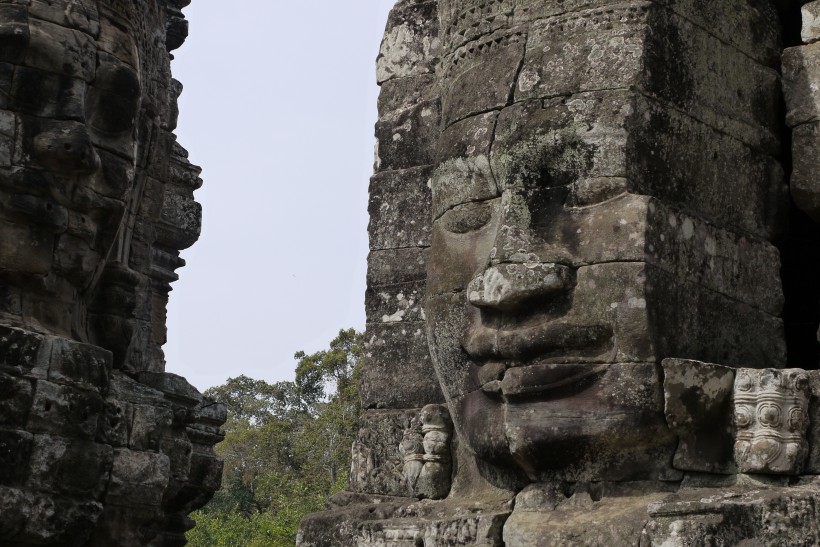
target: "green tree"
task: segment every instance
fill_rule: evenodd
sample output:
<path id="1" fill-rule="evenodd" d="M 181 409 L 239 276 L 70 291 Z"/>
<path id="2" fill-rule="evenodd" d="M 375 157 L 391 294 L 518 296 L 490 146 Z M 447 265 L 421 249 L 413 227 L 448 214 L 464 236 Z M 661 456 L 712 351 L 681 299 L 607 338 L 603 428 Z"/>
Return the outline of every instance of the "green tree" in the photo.
<path id="1" fill-rule="evenodd" d="M 307 513 L 322 509 L 325 498 L 346 486 L 350 464 L 350 448 L 355 436 L 360 409 L 359 384 L 363 350 L 363 335 L 352 329 L 340 331 L 327 349 L 311 354 L 296 352 L 297 367 L 294 381 L 271 383 L 240 376 L 207 391 L 206 395 L 226 403 L 229 411 L 225 427 L 226 439 L 215 448 L 225 462 L 221 489 L 207 506 L 192 515 L 198 524 L 187 536 L 192 546 L 243 547 L 261 545 L 293 545 L 299 520 Z"/>

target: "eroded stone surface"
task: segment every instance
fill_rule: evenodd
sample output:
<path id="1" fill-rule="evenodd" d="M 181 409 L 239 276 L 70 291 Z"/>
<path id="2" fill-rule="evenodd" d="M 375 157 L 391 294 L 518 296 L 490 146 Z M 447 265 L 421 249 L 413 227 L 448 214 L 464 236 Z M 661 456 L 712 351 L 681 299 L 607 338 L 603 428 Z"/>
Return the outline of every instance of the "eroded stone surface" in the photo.
<path id="1" fill-rule="evenodd" d="M 225 408 L 204 397 L 183 379 L 164 373 L 165 309 L 175 270 L 184 264 L 178 253 L 198 239 L 202 212 L 192 195 L 202 181 L 174 135 L 181 84 L 170 77 L 170 51 L 181 45 L 188 28 L 180 10 L 188 0 L 113 1 L 29 0 L 0 3 L 0 292 L 0 521 L 0 544 L 13 546 L 181 546 L 192 523 L 186 515 L 208 501 L 220 483 L 221 465 L 212 448 L 222 437 Z"/>
<path id="2" fill-rule="evenodd" d="M 660 0 L 400 0 L 391 15 L 379 63 L 380 98 L 376 176 L 371 182 L 371 239 L 367 299 L 369 351 L 363 373 L 365 405 L 391 425 L 378 438 L 400 438 L 393 446 L 374 441 L 365 461 L 389 455 L 392 479 L 369 482 L 368 496 L 402 493 L 399 485 L 421 475 L 424 436 L 417 422 L 400 431 L 393 419 L 443 397 L 453 421 L 452 482 L 447 500 L 374 505 L 375 499 L 345 498 L 350 505 L 306 518 L 299 545 L 584 545 L 815 544 L 815 512 L 818 429 L 816 374 L 804 371 L 817 366 L 816 268 L 807 251 L 819 238 L 788 198 L 813 218 L 820 218 L 816 164 L 819 57 L 812 33 L 815 2 Z M 759 389 L 738 393 L 738 377 L 806 378 L 791 396 Z M 764 457 L 764 438 L 794 445 L 793 458 Z M 768 409 L 776 398 L 781 410 L 798 416 L 788 433 Z M 802 5 L 804 46 L 795 46 Z M 744 406 L 754 407 L 755 419 L 745 424 Z M 421 347 L 416 326 L 425 330 L 428 348 Z M 373 421 L 363 424 L 363 433 L 380 429 Z M 803 472 L 800 478 L 770 478 Z"/>

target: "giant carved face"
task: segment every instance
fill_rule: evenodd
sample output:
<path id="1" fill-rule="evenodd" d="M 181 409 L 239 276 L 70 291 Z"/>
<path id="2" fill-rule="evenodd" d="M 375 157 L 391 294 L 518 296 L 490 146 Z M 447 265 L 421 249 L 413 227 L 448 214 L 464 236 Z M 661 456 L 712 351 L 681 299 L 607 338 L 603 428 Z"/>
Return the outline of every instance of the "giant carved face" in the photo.
<path id="1" fill-rule="evenodd" d="M 433 234 L 425 311 L 431 352 L 460 436 L 478 458 L 505 465 L 514 462 L 534 479 L 557 475 L 571 479 L 665 478 L 676 442 L 664 425 L 660 359 L 685 357 L 733 365 L 781 366 L 783 353 L 778 253 L 767 240 L 783 194 L 782 174 L 774 158 L 742 141 L 748 134 L 729 138 L 693 115 L 712 99 L 710 85 L 723 63 L 748 63 L 749 68 L 731 73 L 732 82 L 776 110 L 777 76 L 726 45 L 714 67 L 690 65 L 685 55 L 719 57 L 697 50 L 711 43 L 697 34 L 684 46 L 668 38 L 689 23 L 662 7 L 593 9 L 604 2 L 581 2 L 573 9 L 560 2 L 530 2 L 525 10 L 501 1 L 498 13 L 486 13 L 467 1 L 450 1 L 440 6 L 447 50 L 440 69 L 443 127 L 433 179 Z M 728 121 L 742 119 L 766 132 L 771 129 L 768 113 L 746 112 L 745 102 L 709 114 Z M 672 83 L 691 86 L 684 98 Z"/>
<path id="2" fill-rule="evenodd" d="M 117 238 L 124 238 L 128 230 L 128 207 L 134 200 L 138 142 L 147 145 L 147 135 L 140 135 L 137 127 L 143 91 L 140 55 L 133 30 L 136 3 L 115 1 L 92 2 L 56 1 L 0 5 L 0 199 L 0 233 L 0 269 L 3 287 L 0 291 L 0 314 L 13 324 L 86 340 L 85 308 L 88 293 L 97 280 L 106 261 L 116 259 Z"/>

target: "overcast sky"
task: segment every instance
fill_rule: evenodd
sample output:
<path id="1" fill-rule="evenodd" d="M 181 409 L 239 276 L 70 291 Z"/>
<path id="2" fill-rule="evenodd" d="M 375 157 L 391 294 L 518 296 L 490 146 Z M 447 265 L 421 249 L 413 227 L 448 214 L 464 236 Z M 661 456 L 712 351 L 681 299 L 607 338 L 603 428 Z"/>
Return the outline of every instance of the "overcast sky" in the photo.
<path id="1" fill-rule="evenodd" d="M 203 230 L 199 242 L 181 254 L 187 262 L 171 295 L 168 321 L 167 370 L 182 375 L 202 390 L 241 374 L 269 381 L 293 379 L 294 352 L 322 350 L 342 327 L 364 328 L 364 299 L 367 246 L 367 182 L 372 171 L 376 98 L 375 62 L 388 11 L 395 0 L 314 0 L 308 3 L 279 0 L 242 0 L 229 4 L 208 0 L 196 0 L 184 11 L 190 22 L 190 36 L 173 60 L 174 76 L 185 85 L 180 102 L 179 142 L 189 151 L 191 160 L 203 168 L 204 186 L 195 195 L 203 207 Z"/>

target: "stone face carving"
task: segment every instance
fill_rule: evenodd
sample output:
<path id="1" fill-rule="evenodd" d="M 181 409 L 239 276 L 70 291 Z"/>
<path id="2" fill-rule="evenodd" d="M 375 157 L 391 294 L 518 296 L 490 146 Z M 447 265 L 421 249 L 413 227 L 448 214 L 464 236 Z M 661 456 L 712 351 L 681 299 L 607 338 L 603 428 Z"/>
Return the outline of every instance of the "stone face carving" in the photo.
<path id="1" fill-rule="evenodd" d="M 809 376 L 805 370 L 793 369 L 778 370 L 772 369 L 756 370 L 740 369 L 736 376 L 734 390 L 734 422 L 737 429 L 734 452 L 738 467 L 741 472 L 798 474 L 802 471 L 808 451 L 808 444 L 805 437 L 809 422 L 808 408 L 810 393 Z"/>
<path id="2" fill-rule="evenodd" d="M 188 27 L 181 12 L 187 0 L 119 1 L 27 0 L 0 3 L 0 387 L 0 468 L 1 543 L 5 545 L 182 545 L 191 523 L 186 514 L 205 503 L 220 485 L 221 463 L 211 449 L 222 437 L 225 407 L 206 399 L 183 379 L 164 372 L 165 308 L 176 269 L 184 264 L 178 253 L 199 238 L 200 208 L 192 194 L 202 181 L 173 134 L 181 85 L 170 77 L 170 51 L 183 42 Z"/>
<path id="3" fill-rule="evenodd" d="M 385 501 L 342 510 L 306 517 L 299 545 L 692 545 L 704 543 L 814 544 L 819 540 L 812 509 L 817 497 L 818 427 L 817 374 L 788 367 L 813 368 L 817 362 L 819 230 L 788 201 L 817 217 L 812 126 L 816 124 L 818 67 L 814 61 L 816 3 L 758 0 L 699 1 L 519 0 L 399 0 L 391 14 L 379 59 L 380 104 L 376 174 L 371 183 L 371 253 L 368 276 L 368 358 L 363 375 L 369 417 L 442 402 L 428 382 L 434 372 L 454 423 L 452 484 L 446 500 Z M 411 428 L 396 443 L 406 456 L 405 477 L 421 476 L 421 431 Z M 800 40 L 794 22 L 804 6 L 806 46 L 782 50 Z M 430 361 L 417 348 L 419 325 L 428 333 Z M 476 535 L 463 514 L 472 510 L 487 525 Z M 456 521 L 463 527 L 463 535 L 435 535 Z M 779 104 L 782 91 L 787 102 L 785 125 Z M 402 380 L 393 385 L 389 371 L 401 371 Z M 340 520 L 360 530 L 344 534 Z M 736 390 L 752 377 L 751 392 Z M 423 310 L 414 308 L 423 291 Z"/>
<path id="4" fill-rule="evenodd" d="M 443 121 L 436 168 L 431 179 L 433 223 L 425 312 L 431 352 L 457 428 L 470 449 L 480 458 L 504 466 L 518 465 L 533 479 L 556 471 L 588 480 L 661 477 L 674 441 L 662 418 L 660 377 L 654 363 L 669 355 L 762 366 L 783 359 L 779 310 L 782 304 L 776 248 L 768 241 L 777 229 L 777 210 L 784 210 L 783 180 L 772 150 L 759 142 L 778 142 L 771 115 L 721 103 L 725 85 L 746 89 L 759 101 L 773 105 L 777 99 L 777 74 L 771 60 L 751 59 L 739 48 L 714 41 L 720 20 L 704 27 L 693 24 L 684 14 L 647 2 L 601 8 L 593 2 L 560 11 L 556 2 L 536 2 L 514 8 L 455 1 L 441 3 L 439 12 L 458 14 L 449 28 L 453 36 L 466 36 L 486 16 L 493 21 L 485 34 L 468 43 L 444 41 L 440 73 Z M 775 11 L 746 9 L 742 16 L 760 26 L 778 26 Z M 740 124 L 730 141 L 716 129 Z M 739 177 L 723 170 L 729 165 L 747 171 Z M 685 157 L 699 158 L 697 174 Z M 685 52 L 682 62 L 666 62 Z M 705 57 L 727 65 L 710 66 Z M 764 270 L 747 269 L 750 261 Z"/>

